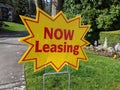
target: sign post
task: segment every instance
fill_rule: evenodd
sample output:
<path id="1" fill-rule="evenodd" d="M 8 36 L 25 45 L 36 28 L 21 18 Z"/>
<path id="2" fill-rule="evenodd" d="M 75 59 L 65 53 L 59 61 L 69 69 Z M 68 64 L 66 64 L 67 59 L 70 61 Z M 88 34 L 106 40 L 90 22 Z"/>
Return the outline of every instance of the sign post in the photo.
<path id="1" fill-rule="evenodd" d="M 65 74 L 69 75 L 68 76 L 68 90 L 70 90 L 70 73 L 67 69 L 67 71 L 59 72 L 54 72 L 44 73 L 43 76 L 43 90 L 45 90 L 45 76 L 50 75 Z"/>
<path id="2" fill-rule="evenodd" d="M 20 39 L 20 41 L 29 46 L 29 47 L 25 53 L 19 61 L 19 63 L 28 62 L 34 62 L 34 70 L 35 72 L 44 68 L 49 65 L 50 65 L 57 71 L 53 73 L 45 73 L 43 76 L 43 90 L 45 87 L 44 85 L 45 81 L 45 77 L 46 75 L 59 74 L 68 74 L 68 81 L 70 81 L 70 73 L 68 71 L 64 72 L 58 72 L 66 65 L 68 65 L 73 68 L 77 70 L 78 70 L 79 65 L 79 61 L 82 60 L 87 61 L 88 59 L 83 49 L 85 46 L 89 44 L 84 38 L 84 37 L 89 29 L 90 27 L 90 25 L 81 25 L 81 18 L 82 17 L 78 16 L 69 20 L 66 18 L 62 11 L 61 11 L 54 17 L 49 16 L 49 15 L 40 9 L 38 8 L 37 10 L 36 19 L 31 18 L 23 16 L 20 16 L 29 33 L 29 35 Z M 70 82 L 69 82 L 68 86 L 70 87 Z"/>

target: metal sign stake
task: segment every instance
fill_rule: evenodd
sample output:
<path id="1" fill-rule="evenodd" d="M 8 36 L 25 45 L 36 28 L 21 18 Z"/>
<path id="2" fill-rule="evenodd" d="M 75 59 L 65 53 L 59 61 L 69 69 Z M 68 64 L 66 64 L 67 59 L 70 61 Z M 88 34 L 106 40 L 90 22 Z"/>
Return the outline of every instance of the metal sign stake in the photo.
<path id="1" fill-rule="evenodd" d="M 70 90 L 70 72 L 68 70 L 68 65 L 67 67 L 67 71 L 59 72 L 52 72 L 44 73 L 43 76 L 43 90 L 45 90 L 45 76 L 50 75 L 55 75 L 60 74 L 58 75 L 64 74 L 68 74 L 68 90 Z"/>

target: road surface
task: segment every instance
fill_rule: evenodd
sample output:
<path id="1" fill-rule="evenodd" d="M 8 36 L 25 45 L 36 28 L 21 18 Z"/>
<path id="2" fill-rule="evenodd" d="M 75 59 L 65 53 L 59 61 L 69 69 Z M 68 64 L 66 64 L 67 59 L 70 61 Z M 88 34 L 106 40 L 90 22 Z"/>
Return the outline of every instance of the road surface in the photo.
<path id="1" fill-rule="evenodd" d="M 5 38 L 0 38 L 0 90 L 25 90 L 25 84 L 24 69 L 24 65 L 22 64 L 18 64 L 18 62 L 21 57 L 26 50 L 27 48 L 28 47 L 23 44 L 19 42 L 18 43 L 18 38 L 16 37 L 3 37 Z"/>

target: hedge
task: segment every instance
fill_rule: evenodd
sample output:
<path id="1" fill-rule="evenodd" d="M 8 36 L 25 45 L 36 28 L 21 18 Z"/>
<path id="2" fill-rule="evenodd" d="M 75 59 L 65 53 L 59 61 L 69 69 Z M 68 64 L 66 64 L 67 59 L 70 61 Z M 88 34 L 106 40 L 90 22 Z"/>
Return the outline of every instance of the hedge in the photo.
<path id="1" fill-rule="evenodd" d="M 106 36 L 107 39 L 108 47 L 113 47 L 117 44 L 116 43 L 120 42 L 120 30 L 115 30 L 117 31 L 105 31 L 100 33 L 100 38 L 99 43 L 102 44 L 103 44 Z"/>

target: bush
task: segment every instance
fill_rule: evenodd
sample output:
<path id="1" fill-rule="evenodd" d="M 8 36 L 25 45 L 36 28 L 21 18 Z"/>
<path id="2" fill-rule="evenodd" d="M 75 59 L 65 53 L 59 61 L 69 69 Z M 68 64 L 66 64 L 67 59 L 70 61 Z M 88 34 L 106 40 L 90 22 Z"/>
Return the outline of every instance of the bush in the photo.
<path id="1" fill-rule="evenodd" d="M 99 43 L 102 44 L 104 43 L 105 37 L 107 38 L 108 42 L 108 47 L 114 47 L 116 43 L 120 42 L 120 30 L 116 30 L 118 31 L 109 31 L 105 32 L 105 31 L 100 33 L 100 38 Z"/>
<path id="2" fill-rule="evenodd" d="M 0 21 L 0 27 L 2 27 L 3 23 L 4 22 Z"/>

